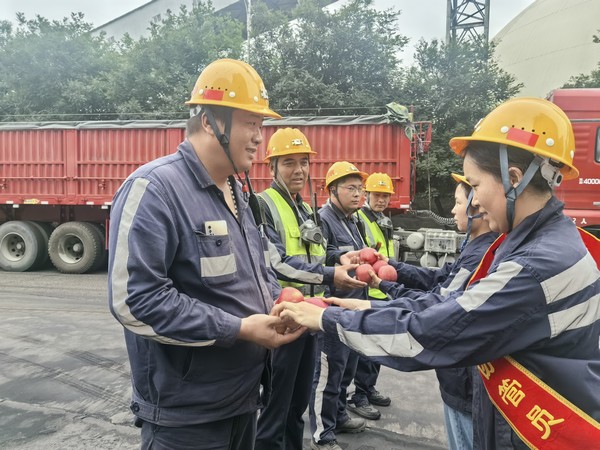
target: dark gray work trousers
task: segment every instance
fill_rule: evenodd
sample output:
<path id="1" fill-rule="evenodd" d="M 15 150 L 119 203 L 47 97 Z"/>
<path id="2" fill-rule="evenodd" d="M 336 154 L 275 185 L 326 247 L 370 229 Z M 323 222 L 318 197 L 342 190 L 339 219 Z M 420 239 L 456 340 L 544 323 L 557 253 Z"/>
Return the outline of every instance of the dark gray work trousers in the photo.
<path id="1" fill-rule="evenodd" d="M 165 427 L 143 421 L 141 433 L 141 450 L 253 450 L 256 432 L 256 413 L 252 412 L 215 422 L 181 427 Z"/>

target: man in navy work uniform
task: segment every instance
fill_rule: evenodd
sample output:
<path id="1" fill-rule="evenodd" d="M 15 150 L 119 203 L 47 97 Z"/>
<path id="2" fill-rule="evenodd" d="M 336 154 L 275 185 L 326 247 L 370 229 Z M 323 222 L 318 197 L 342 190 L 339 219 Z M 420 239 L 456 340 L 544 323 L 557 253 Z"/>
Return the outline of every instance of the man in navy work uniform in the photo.
<path id="1" fill-rule="evenodd" d="M 269 108 L 267 93 L 260 77 L 252 67 L 241 61 L 225 59 L 210 63 L 200 74 L 189 101 L 192 113 L 187 125 L 187 139 L 179 145 L 177 152 L 146 164 L 129 176 L 115 195 L 111 212 L 109 278 L 109 299 L 111 312 L 124 327 L 132 375 L 133 390 L 131 408 L 142 431 L 141 449 L 252 449 L 256 430 L 256 412 L 261 406 L 260 392 L 261 378 L 267 390 L 269 385 L 269 349 L 296 339 L 303 330 L 281 335 L 280 319 L 268 315 L 279 288 L 267 260 L 267 241 L 261 235 L 239 185 L 232 175 L 250 169 L 262 139 L 261 128 L 264 116 L 280 117 Z"/>
<path id="2" fill-rule="evenodd" d="M 358 213 L 360 220 L 364 223 L 366 244 L 371 247 L 377 248 L 380 255 L 387 258 L 394 258 L 393 227 L 391 219 L 384 214 L 389 205 L 394 189 L 392 180 L 387 173 L 372 173 L 365 182 L 366 200 Z M 380 411 L 373 406 L 388 406 L 392 403 L 390 398 L 380 393 L 375 387 L 380 371 L 380 365 L 365 358 L 359 356 L 356 372 L 354 379 L 355 391 L 347 405 L 348 410 L 366 419 L 377 420 L 381 417 Z M 368 292 L 369 298 L 375 300 L 390 300 L 388 296 L 377 288 L 371 287 Z"/>
<path id="3" fill-rule="evenodd" d="M 320 333 L 318 337 L 317 360 L 314 378 L 313 394 L 310 403 L 309 414 L 312 438 L 311 449 L 342 450 L 336 440 L 336 433 L 356 433 L 364 431 L 366 424 L 364 419 L 350 418 L 346 410 L 346 388 L 354 376 L 359 355 L 338 341 Z M 326 175 L 326 186 L 330 194 L 329 200 L 319 211 L 327 244 L 326 264 L 332 266 L 341 262 L 341 256 L 348 252 L 356 252 L 366 246 L 358 226 L 358 220 L 355 213 L 359 209 L 363 191 L 363 184 L 367 177 L 366 173 L 360 171 L 352 164 L 345 161 L 333 163 Z M 365 283 L 365 287 L 351 290 L 340 290 L 330 285 L 328 295 L 339 297 L 367 298 L 367 287 Z"/>
<path id="4" fill-rule="evenodd" d="M 271 263 L 282 287 L 291 286 L 297 288 L 307 297 L 324 296 L 325 284 L 334 284 L 339 287 L 348 289 L 361 287 L 365 284 L 349 276 L 347 270 L 357 266 L 325 266 L 326 245 L 317 218 L 312 209 L 301 197 L 300 192 L 309 182 L 310 156 L 316 154 L 305 135 L 299 129 L 285 128 L 275 132 L 269 141 L 265 160 L 269 165 L 273 179 L 271 187 L 259 194 L 268 225 L 267 232 L 270 242 Z M 255 450 L 302 450 L 304 422 L 302 417 L 309 403 L 315 364 L 316 336 L 310 333 L 306 333 L 293 343 L 280 347 L 273 352 L 273 374 L 272 393 L 269 403 L 260 412 Z"/>

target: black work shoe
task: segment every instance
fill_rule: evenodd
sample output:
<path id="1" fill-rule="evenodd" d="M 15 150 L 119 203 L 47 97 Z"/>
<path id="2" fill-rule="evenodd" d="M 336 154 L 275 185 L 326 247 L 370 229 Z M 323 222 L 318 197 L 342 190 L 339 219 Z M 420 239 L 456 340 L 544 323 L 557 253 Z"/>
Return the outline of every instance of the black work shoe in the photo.
<path id="1" fill-rule="evenodd" d="M 389 406 L 391 403 L 391 398 L 383 395 L 377 391 L 372 392 L 374 393 L 368 394 L 367 398 L 372 405 L 381 406 Z"/>
<path id="2" fill-rule="evenodd" d="M 339 446 L 336 440 L 331 441 L 323 444 L 317 444 L 313 439 L 311 442 L 311 447 L 310 445 L 311 450 L 342 450 L 342 447 Z"/>
<path id="3" fill-rule="evenodd" d="M 366 424 L 365 420 L 356 418 L 350 418 L 345 422 L 336 426 L 335 431 L 337 433 L 351 433 L 351 434 L 363 432 L 366 428 Z"/>
<path id="4" fill-rule="evenodd" d="M 369 404 L 358 406 L 353 403 L 349 402 L 347 404 L 347 410 L 366 419 L 372 420 L 376 420 L 380 419 L 381 415 L 380 411 L 375 408 Z"/>

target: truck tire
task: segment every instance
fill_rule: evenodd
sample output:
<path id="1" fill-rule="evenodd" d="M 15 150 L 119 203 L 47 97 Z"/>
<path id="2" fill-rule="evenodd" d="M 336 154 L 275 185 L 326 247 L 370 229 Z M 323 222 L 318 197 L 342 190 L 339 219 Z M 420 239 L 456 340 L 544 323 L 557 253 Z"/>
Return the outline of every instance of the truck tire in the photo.
<path id="1" fill-rule="evenodd" d="M 0 269 L 12 272 L 22 272 L 35 269 L 45 257 L 47 250 L 42 233 L 33 223 L 24 221 L 10 221 L 0 225 Z"/>
<path id="2" fill-rule="evenodd" d="M 89 223 L 83 222 L 67 222 L 60 225 L 55 229 L 50 237 L 49 244 L 49 255 L 52 262 L 56 269 L 63 273 L 76 274 L 81 274 L 90 271 L 100 256 L 103 244 L 96 230 Z"/>
<path id="3" fill-rule="evenodd" d="M 37 228 L 42 238 L 42 243 L 44 251 L 40 256 L 39 260 L 35 263 L 35 269 L 44 269 L 48 267 L 50 262 L 48 250 L 49 238 L 54 228 L 48 223 L 40 222 L 28 221 L 26 222 Z"/>
<path id="4" fill-rule="evenodd" d="M 89 223 L 98 235 L 101 243 L 101 248 L 96 261 L 90 271 L 97 271 L 107 269 L 108 255 L 105 242 L 106 242 L 105 235 L 104 227 L 97 223 Z"/>

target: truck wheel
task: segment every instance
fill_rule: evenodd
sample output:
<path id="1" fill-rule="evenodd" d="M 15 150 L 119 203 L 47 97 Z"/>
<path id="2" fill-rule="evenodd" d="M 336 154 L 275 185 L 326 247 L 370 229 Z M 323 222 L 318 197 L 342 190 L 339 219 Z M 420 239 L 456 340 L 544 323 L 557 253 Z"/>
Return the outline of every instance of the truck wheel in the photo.
<path id="1" fill-rule="evenodd" d="M 106 250 L 105 239 L 105 233 L 104 229 L 100 224 L 94 223 L 89 223 L 97 234 L 100 240 L 101 244 L 100 251 L 98 257 L 96 261 L 90 271 L 97 271 L 101 270 L 106 269 L 108 260 L 108 254 Z"/>
<path id="2" fill-rule="evenodd" d="M 39 260 L 36 262 L 35 267 L 37 269 L 43 269 L 49 267 L 49 259 L 48 248 L 49 238 L 54 228 L 48 223 L 41 222 L 27 221 L 26 223 L 30 224 L 38 230 L 40 234 L 42 239 L 42 243 L 44 250 L 40 256 Z"/>
<path id="3" fill-rule="evenodd" d="M 47 251 L 41 231 L 35 225 L 30 222 L 20 221 L 10 221 L 0 225 L 0 268 L 6 271 L 17 272 L 22 272 L 35 269 L 39 262 L 43 260 Z"/>
<path id="4" fill-rule="evenodd" d="M 102 249 L 103 243 L 91 224 L 83 222 L 67 222 L 60 225 L 55 229 L 50 237 L 49 244 L 49 255 L 53 264 L 59 271 L 64 273 L 81 274 L 90 271 L 97 260 Z"/>

